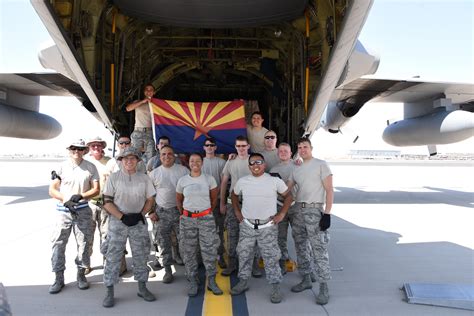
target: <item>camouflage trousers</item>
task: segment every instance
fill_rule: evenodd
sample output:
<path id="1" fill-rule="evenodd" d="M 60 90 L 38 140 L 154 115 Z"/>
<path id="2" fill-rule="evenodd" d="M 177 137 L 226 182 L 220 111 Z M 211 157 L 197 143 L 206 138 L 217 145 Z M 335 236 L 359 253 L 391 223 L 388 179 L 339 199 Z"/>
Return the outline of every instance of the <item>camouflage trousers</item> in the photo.
<path id="1" fill-rule="evenodd" d="M 278 223 L 278 245 L 280 249 L 281 253 L 281 260 L 285 260 L 289 259 L 287 241 L 289 221 L 289 218 L 288 213 L 280 223 Z M 277 209 L 279 213 L 281 209 L 282 208 L 278 204 Z"/>
<path id="2" fill-rule="evenodd" d="M 146 221 L 144 225 L 142 222 L 130 227 L 125 225 L 118 219 L 113 216 L 110 216 L 109 221 L 109 230 L 107 236 L 107 241 L 106 263 L 104 271 L 104 286 L 111 286 L 118 283 L 121 263 L 128 238 L 130 244 L 132 255 L 134 279 L 137 281 L 146 282 L 148 279 L 148 273 L 147 262 L 150 246 L 150 240 L 148 234 Z"/>
<path id="3" fill-rule="evenodd" d="M 225 224 L 224 226 L 225 220 L 225 215 L 221 214 L 219 207 L 220 203 L 218 200 L 217 205 L 217 206 L 213 211 L 213 215 L 215 222 L 216 227 L 218 236 L 219 238 L 219 245 L 217 249 L 218 256 L 219 255 L 223 255 L 225 251 L 224 240 L 224 236 Z"/>
<path id="4" fill-rule="evenodd" d="M 180 221 L 180 235 L 179 239 L 181 252 L 182 252 L 186 271 L 186 276 L 190 279 L 196 277 L 198 269 L 198 250 L 200 249 L 203 263 L 206 269 L 207 276 L 216 276 L 216 265 L 218 241 L 215 222 L 213 216 L 209 214 L 202 217 L 190 218 L 192 217 L 181 216 Z"/>
<path id="5" fill-rule="evenodd" d="M 278 229 L 276 225 L 261 229 L 254 229 L 244 222 L 240 222 L 240 226 L 239 243 L 238 241 L 237 251 L 239 258 L 239 271 L 238 275 L 239 279 L 249 280 L 251 274 L 254 257 L 255 245 L 257 245 L 264 262 L 267 281 L 271 284 L 280 283 L 282 279 L 281 270 L 279 266 L 279 261 L 281 254 L 277 241 Z"/>
<path id="6" fill-rule="evenodd" d="M 157 208 L 157 214 L 159 218 L 158 225 L 158 232 L 160 247 L 162 251 L 163 263 L 164 266 L 168 266 L 173 264 L 172 251 L 172 232 L 174 231 L 179 242 L 179 226 L 180 214 L 177 208 L 173 206 L 173 208 L 164 209 L 162 208 Z"/>
<path id="7" fill-rule="evenodd" d="M 235 215 L 234 210 L 231 204 L 227 204 L 225 222 L 225 227 L 226 225 L 228 235 L 227 238 L 228 247 L 227 247 L 229 259 L 237 259 L 237 245 L 239 241 L 239 222 Z"/>
<path id="8" fill-rule="evenodd" d="M 91 230 L 91 210 L 89 207 L 85 207 L 77 210 L 77 218 L 73 218 L 69 212 L 58 211 L 56 225 L 52 235 L 52 271 L 54 272 L 65 271 L 65 261 L 66 263 L 65 253 L 68 240 L 72 231 L 74 233 L 77 245 L 77 254 L 75 262 L 78 267 L 85 268 L 90 267 L 90 258 L 89 251 L 92 233 Z"/>
<path id="9" fill-rule="evenodd" d="M 131 137 L 132 146 L 136 148 L 141 152 L 145 152 L 142 158 L 145 164 L 154 156 L 155 152 L 155 145 L 152 128 L 151 127 L 145 130 L 142 128 L 138 128 L 133 131 L 130 137 Z"/>
<path id="10" fill-rule="evenodd" d="M 92 256 L 93 250 L 94 238 L 96 226 L 98 228 L 100 236 L 100 247 L 102 247 L 102 244 L 106 238 L 108 229 L 108 221 L 109 216 L 108 212 L 104 209 L 101 204 L 95 204 L 89 201 L 89 207 L 91 208 L 92 212 L 91 236 L 91 241 L 89 247 L 89 256 Z"/>
<path id="11" fill-rule="evenodd" d="M 160 243 L 159 242 L 159 226 L 158 222 L 155 222 L 147 218 L 148 226 L 148 231 L 151 243 L 151 252 L 155 252 L 155 256 L 158 257 L 160 253 L 155 249 L 157 249 Z"/>
<path id="12" fill-rule="evenodd" d="M 319 223 L 323 209 L 318 207 L 313 207 L 301 208 L 299 203 L 291 207 L 288 215 L 292 229 L 292 234 L 294 239 L 297 256 L 298 271 L 303 275 L 311 273 L 311 259 L 313 258 L 315 267 L 315 271 L 319 281 L 326 281 L 331 279 L 328 250 L 330 236 L 328 231 L 320 232 Z"/>

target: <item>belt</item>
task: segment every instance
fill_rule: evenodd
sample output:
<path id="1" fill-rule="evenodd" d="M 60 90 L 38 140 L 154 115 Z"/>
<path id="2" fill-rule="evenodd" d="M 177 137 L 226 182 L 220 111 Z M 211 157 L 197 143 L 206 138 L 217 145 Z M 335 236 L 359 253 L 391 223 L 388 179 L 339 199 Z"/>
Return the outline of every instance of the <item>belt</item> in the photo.
<path id="1" fill-rule="evenodd" d="M 147 131 L 153 129 L 150 127 L 135 127 L 135 129 L 133 130 L 140 131 Z"/>
<path id="2" fill-rule="evenodd" d="M 301 207 L 302 208 L 314 208 L 323 206 L 323 203 L 311 203 L 301 202 L 297 202 Z"/>
<path id="3" fill-rule="evenodd" d="M 188 217 L 194 218 L 198 217 L 202 217 L 211 213 L 211 208 L 208 208 L 208 209 L 201 211 L 194 212 L 186 210 L 183 210 L 183 211 L 182 215 Z"/>
<path id="4" fill-rule="evenodd" d="M 69 212 L 69 209 L 62 204 L 60 203 L 59 202 L 56 206 L 56 210 L 65 212 Z M 88 205 L 87 200 L 86 202 L 82 202 L 74 207 L 75 210 L 81 209 L 87 207 L 88 207 Z"/>
<path id="5" fill-rule="evenodd" d="M 254 229 L 261 229 L 269 227 L 274 225 L 272 219 L 264 220 L 257 220 L 259 219 L 252 220 L 244 218 L 243 221 L 246 224 L 250 227 Z"/>
<path id="6" fill-rule="evenodd" d="M 103 203 L 101 199 L 97 200 L 90 200 L 91 203 L 97 206 L 103 206 Z"/>

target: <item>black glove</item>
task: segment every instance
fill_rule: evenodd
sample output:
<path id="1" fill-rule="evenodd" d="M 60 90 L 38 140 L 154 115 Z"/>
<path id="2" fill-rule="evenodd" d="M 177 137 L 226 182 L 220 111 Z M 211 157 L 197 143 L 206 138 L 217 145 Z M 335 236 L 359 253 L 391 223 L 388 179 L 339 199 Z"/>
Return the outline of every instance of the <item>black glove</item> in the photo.
<path id="1" fill-rule="evenodd" d="M 133 226 L 135 226 L 140 221 L 144 222 L 145 224 L 144 219 L 141 213 L 130 213 L 128 214 L 123 214 L 122 218 L 121 219 L 122 223 L 130 227 Z"/>
<path id="2" fill-rule="evenodd" d="M 81 199 L 83 199 L 82 195 L 78 194 L 75 194 L 71 196 L 70 201 L 78 203 Z"/>
<path id="3" fill-rule="evenodd" d="M 51 180 L 59 179 L 60 181 L 62 180 L 60 176 L 56 173 L 57 172 L 53 170 L 52 172 L 51 170 Z"/>
<path id="4" fill-rule="evenodd" d="M 64 207 L 66 207 L 69 211 L 73 217 L 75 217 L 77 216 L 77 212 L 74 207 L 79 204 L 75 202 L 74 202 L 70 200 L 64 203 Z"/>
<path id="5" fill-rule="evenodd" d="M 323 213 L 319 223 L 320 229 L 321 231 L 325 231 L 330 227 L 331 223 L 331 219 L 330 214 Z"/>

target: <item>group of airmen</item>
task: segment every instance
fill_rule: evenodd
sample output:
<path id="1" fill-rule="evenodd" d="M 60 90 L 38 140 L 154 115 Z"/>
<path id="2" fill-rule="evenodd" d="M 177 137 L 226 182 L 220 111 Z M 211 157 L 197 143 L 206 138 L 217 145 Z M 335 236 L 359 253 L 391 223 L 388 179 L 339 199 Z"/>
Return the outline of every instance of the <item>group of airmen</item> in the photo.
<path id="1" fill-rule="evenodd" d="M 114 288 L 126 266 L 125 255 L 127 239 L 131 249 L 134 279 L 138 282 L 138 296 L 149 302 L 156 299 L 146 286 L 150 273 L 148 261 L 152 244 L 159 244 L 165 272 L 162 283 L 173 283 L 173 233 L 179 246 L 174 257 L 183 257 L 188 287 L 187 293 L 190 297 L 198 295 L 198 266 L 202 261 L 207 275 L 207 289 L 215 295 L 224 294 L 216 282 L 217 262 L 222 269 L 221 274 L 225 276 L 238 272 L 239 281 L 230 291 L 230 295 L 239 295 L 248 290 L 250 276 L 261 277 L 257 261 L 262 257 L 267 280 L 271 286 L 270 301 L 278 304 L 282 299 L 280 287 L 288 258 L 287 231 L 290 223 L 295 244 L 298 268 L 303 280 L 291 288 L 294 293 L 312 288 L 312 282 L 317 280 L 320 285 L 316 303 L 323 305 L 330 299 L 327 281 L 331 278 L 328 254 L 330 215 L 333 202 L 332 174 L 327 163 L 312 156 L 312 146 L 309 139 L 303 138 L 297 142 L 299 159 L 292 160 L 291 145 L 282 142 L 276 148 L 277 136 L 275 132 L 264 128 L 262 113 L 255 112 L 247 129 L 247 136 L 238 136 L 235 141 L 236 154 L 230 154 L 228 161 L 216 156 L 217 144 L 214 138 L 206 138 L 202 148 L 205 154 L 195 153 L 180 162 L 167 136 L 158 139 L 156 156 L 142 154 L 137 148 L 147 148 L 144 143 L 138 144 L 124 136 L 118 139 L 119 153 L 117 159 L 104 157 L 106 143 L 98 137 L 87 142 L 79 140 L 68 145 L 69 158 L 53 171 L 48 194 L 57 201 L 57 224 L 53 235 L 52 268 L 57 277 L 49 289 L 50 294 L 59 293 L 64 286 L 65 250 L 71 231 L 75 234 L 78 252 L 75 262 L 77 266 L 77 285 L 81 290 L 89 287 L 86 274 L 90 271 L 93 237 L 97 225 L 101 237 L 100 248 L 105 260 L 104 283 L 107 291 L 102 306 L 111 307 L 115 305 Z M 227 263 L 224 257 L 224 233 L 227 229 Z M 133 132 L 147 132 L 143 126 Z M 149 223 L 153 225 L 152 234 L 148 230 Z M 145 101 L 136 106 L 145 106 Z M 155 266 L 160 265 L 157 257 Z"/>

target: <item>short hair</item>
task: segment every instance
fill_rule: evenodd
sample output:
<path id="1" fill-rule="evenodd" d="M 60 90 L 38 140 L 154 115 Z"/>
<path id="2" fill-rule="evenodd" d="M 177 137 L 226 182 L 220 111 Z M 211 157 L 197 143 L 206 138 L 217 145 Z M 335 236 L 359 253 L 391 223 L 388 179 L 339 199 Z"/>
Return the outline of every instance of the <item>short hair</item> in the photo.
<path id="1" fill-rule="evenodd" d="M 211 137 L 206 137 L 205 141 L 204 142 L 205 145 L 206 141 L 209 142 L 214 143 L 212 144 L 216 144 L 216 142 L 215 138 Z"/>
<path id="2" fill-rule="evenodd" d="M 306 142 L 310 144 L 311 147 L 312 145 L 310 139 L 307 137 L 302 137 L 297 141 L 297 145 L 299 145 L 304 142 Z"/>
<path id="3" fill-rule="evenodd" d="M 248 138 L 246 136 L 240 135 L 238 136 L 237 136 L 235 140 L 237 141 L 235 142 L 240 141 L 247 141 L 245 142 L 249 143 Z"/>
<path id="4" fill-rule="evenodd" d="M 143 87 L 143 91 L 146 87 L 151 86 L 153 89 L 154 91 L 155 89 L 154 85 L 150 82 L 146 83 Z"/>
<path id="5" fill-rule="evenodd" d="M 264 161 L 265 161 L 264 156 L 262 154 L 258 153 L 252 153 L 249 155 L 248 162 L 250 163 L 251 158 L 256 157 L 262 158 L 260 159 Z"/>
<path id="6" fill-rule="evenodd" d="M 292 149 L 290 144 L 285 142 L 281 142 L 278 146 L 278 147 L 283 146 L 290 147 L 288 148 Z"/>
<path id="7" fill-rule="evenodd" d="M 252 118 L 253 116 L 257 114 L 258 115 L 263 119 L 263 115 L 262 112 L 258 111 L 254 111 L 251 115 L 250 117 Z"/>
<path id="8" fill-rule="evenodd" d="M 164 135 L 162 137 L 161 135 L 158 139 L 158 143 L 160 140 L 167 140 L 170 145 L 171 143 L 171 141 L 169 137 Z"/>
<path id="9" fill-rule="evenodd" d="M 172 146 L 168 145 L 164 145 L 161 149 L 161 151 L 166 148 L 170 148 L 173 152 L 174 154 L 174 148 Z"/>
<path id="10" fill-rule="evenodd" d="M 196 156 L 200 157 L 201 161 L 203 161 L 203 155 L 201 153 L 197 152 L 194 152 L 189 155 L 189 160 L 192 156 Z"/>
<path id="11" fill-rule="evenodd" d="M 267 130 L 269 131 L 266 131 L 264 135 L 266 136 L 269 132 L 270 134 L 270 132 L 275 134 L 276 137 L 277 135 L 277 133 L 276 132 L 272 130 Z"/>

